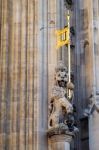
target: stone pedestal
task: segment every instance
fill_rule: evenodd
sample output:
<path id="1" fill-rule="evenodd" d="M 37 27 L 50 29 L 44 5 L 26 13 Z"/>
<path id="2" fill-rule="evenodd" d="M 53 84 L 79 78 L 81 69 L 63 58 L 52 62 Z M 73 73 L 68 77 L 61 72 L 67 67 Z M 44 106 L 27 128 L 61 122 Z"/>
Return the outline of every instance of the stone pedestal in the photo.
<path id="1" fill-rule="evenodd" d="M 90 114 L 89 121 L 89 142 L 90 150 L 99 150 L 99 113 L 95 111 L 94 112 L 91 116 Z"/>
<path id="2" fill-rule="evenodd" d="M 72 135 L 66 135 L 62 134 L 60 135 L 55 135 L 51 137 L 50 137 L 49 141 L 50 145 L 49 146 L 49 150 L 70 150 L 70 143 L 72 140 Z"/>
<path id="3" fill-rule="evenodd" d="M 53 128 L 53 129 L 48 131 L 48 136 L 49 150 L 70 150 L 70 144 L 73 139 L 74 135 L 74 131 L 72 132 L 69 131 L 67 126 L 63 126 L 61 127 Z"/>

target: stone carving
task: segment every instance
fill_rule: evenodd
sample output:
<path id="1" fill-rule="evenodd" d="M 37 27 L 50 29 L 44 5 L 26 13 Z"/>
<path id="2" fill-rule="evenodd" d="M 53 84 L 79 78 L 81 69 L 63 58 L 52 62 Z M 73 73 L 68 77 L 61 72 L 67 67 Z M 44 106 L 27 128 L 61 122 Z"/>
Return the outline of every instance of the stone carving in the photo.
<path id="1" fill-rule="evenodd" d="M 68 74 L 67 69 L 63 64 L 61 61 L 58 65 L 58 66 L 55 70 L 55 84 L 52 90 L 52 94 L 49 106 L 49 122 L 48 120 L 49 129 L 51 128 L 55 128 L 59 126 L 60 123 L 62 123 L 70 127 L 73 127 L 74 121 L 73 114 L 72 116 L 73 112 L 73 107 L 71 103 L 71 102 L 73 95 L 73 91 L 74 87 L 73 83 L 68 83 Z M 68 91 L 70 91 L 71 95 L 71 96 L 72 97 L 68 98 Z"/>
<path id="2" fill-rule="evenodd" d="M 89 98 L 89 102 L 88 106 L 84 111 L 84 116 L 88 116 L 94 112 L 96 110 L 99 114 L 99 96 L 96 95 L 95 97 L 94 94 L 91 94 Z"/>
<path id="3" fill-rule="evenodd" d="M 71 9 L 71 8 L 73 4 L 73 0 L 64 0 L 64 5 L 65 3 L 66 8 Z"/>

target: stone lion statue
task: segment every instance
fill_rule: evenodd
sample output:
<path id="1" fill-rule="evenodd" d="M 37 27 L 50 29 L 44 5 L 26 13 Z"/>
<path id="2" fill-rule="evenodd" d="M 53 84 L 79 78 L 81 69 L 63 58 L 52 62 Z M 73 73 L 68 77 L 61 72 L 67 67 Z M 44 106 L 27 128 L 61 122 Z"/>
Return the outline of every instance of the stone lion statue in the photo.
<path id="1" fill-rule="evenodd" d="M 58 66 L 58 67 L 55 68 L 55 83 L 56 81 L 55 85 L 59 86 L 57 87 L 62 87 L 66 89 L 66 87 L 68 80 L 68 70 L 67 69 L 61 61 Z"/>
<path id="2" fill-rule="evenodd" d="M 66 97 L 68 98 L 68 94 L 69 90 L 70 91 L 71 97 L 69 97 L 69 99 L 72 99 L 74 91 L 74 86 L 72 82 L 68 82 L 69 78 L 68 80 L 69 76 L 68 78 L 68 70 L 67 69 L 61 61 L 60 61 L 57 68 L 55 70 L 55 84 L 56 86 L 61 87 L 65 90 Z"/>
<path id="3" fill-rule="evenodd" d="M 72 92 L 74 87 L 72 83 L 68 83 L 68 74 L 67 69 L 64 65 L 63 63 L 59 63 L 58 67 L 55 70 L 55 84 L 52 90 L 52 94 L 49 106 L 49 120 L 48 122 L 49 128 L 57 127 L 60 124 L 58 123 L 63 123 L 67 124 L 68 120 L 67 118 L 73 113 L 73 107 L 71 103 L 68 98 L 68 90 L 72 90 Z M 70 89 L 67 88 L 69 87 Z"/>

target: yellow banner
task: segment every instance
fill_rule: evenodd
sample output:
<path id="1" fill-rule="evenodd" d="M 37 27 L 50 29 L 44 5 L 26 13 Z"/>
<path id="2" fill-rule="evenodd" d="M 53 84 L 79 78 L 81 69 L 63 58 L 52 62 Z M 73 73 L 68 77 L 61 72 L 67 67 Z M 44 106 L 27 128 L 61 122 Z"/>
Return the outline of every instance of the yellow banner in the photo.
<path id="1" fill-rule="evenodd" d="M 70 40 L 69 35 L 69 29 L 70 28 L 66 27 L 65 28 L 61 30 L 57 30 L 56 32 L 57 38 L 57 48 L 58 48 L 64 45 L 68 45 L 70 41 L 68 40 Z"/>

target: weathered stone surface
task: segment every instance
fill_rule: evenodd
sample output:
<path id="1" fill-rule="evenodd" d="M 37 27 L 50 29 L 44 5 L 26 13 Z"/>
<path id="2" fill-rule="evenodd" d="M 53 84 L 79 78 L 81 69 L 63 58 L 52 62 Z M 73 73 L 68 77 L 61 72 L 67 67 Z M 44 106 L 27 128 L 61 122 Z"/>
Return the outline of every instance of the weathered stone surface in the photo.
<path id="1" fill-rule="evenodd" d="M 34 108 L 38 108 L 38 98 L 39 84 L 38 77 L 39 79 L 38 66 L 38 46 L 37 42 L 38 34 L 37 35 L 38 27 L 38 13 L 35 12 L 38 11 L 38 5 L 37 1 L 17 0 L 5 0 L 0 3 L 0 59 L 0 114 L 0 148 L 1 150 L 5 149 L 10 150 L 22 150 L 26 149 L 31 150 L 33 149 L 33 145 L 35 145 L 35 150 L 37 149 L 37 144 L 33 144 L 37 139 L 37 133 L 39 113 L 38 114 L 37 109 L 34 113 Z M 34 129 L 36 133 L 36 135 L 34 138 Z M 35 124 L 34 122 L 35 119 Z"/>
<path id="2" fill-rule="evenodd" d="M 51 138 L 49 140 L 49 150 L 70 150 L 70 144 L 72 140 L 72 135 L 71 134 L 69 135 L 70 134 L 64 135 L 66 134 L 60 134 L 62 135 L 57 135 L 51 136 Z"/>
<path id="3" fill-rule="evenodd" d="M 68 126 L 62 123 L 60 124 L 56 127 L 54 127 L 50 129 L 49 129 L 47 133 L 49 138 L 55 135 L 61 135 L 59 136 L 63 135 L 61 134 L 68 135 L 74 136 L 74 132 L 70 132 Z"/>
<path id="4" fill-rule="evenodd" d="M 56 29 L 62 29 L 66 24 L 66 18 L 64 10 L 64 0 L 0 0 L 0 150 L 5 150 L 3 149 L 12 150 L 47 150 L 48 146 L 46 133 L 48 126 L 47 122 L 48 120 L 48 101 L 51 97 L 50 93 L 54 82 L 54 70 L 56 65 L 59 60 L 63 60 L 66 65 L 68 61 L 67 56 L 67 49 L 65 46 L 57 50 L 56 49 L 56 38 L 55 33 Z M 72 67 L 75 71 L 74 75 L 75 77 L 75 102 L 77 107 L 78 115 L 77 113 L 78 119 L 82 117 L 84 108 L 87 106 L 88 102 L 87 100 L 90 95 L 94 92 L 95 96 L 99 94 L 99 51 L 98 41 L 99 27 L 99 23 L 98 19 L 99 15 L 98 0 L 93 1 L 87 0 L 76 0 L 73 4 L 71 15 L 71 23 L 74 27 L 76 32 L 75 36 L 73 37 L 73 41 L 75 44 L 75 49 L 72 50 Z M 97 150 L 98 144 L 99 143 L 98 139 L 98 112 L 96 115 L 92 114 L 92 117 L 89 122 L 90 124 L 89 131 L 92 136 L 90 136 L 90 143 L 94 145 L 91 146 L 97 146 L 92 149 Z"/>
<path id="5" fill-rule="evenodd" d="M 99 146 L 99 137 L 98 139 L 99 135 L 99 113 L 96 111 L 94 111 L 93 114 L 90 115 L 89 120 L 89 144 L 90 150 L 98 150 Z"/>

